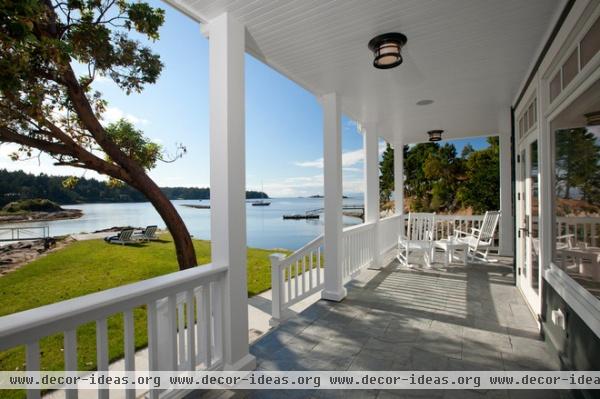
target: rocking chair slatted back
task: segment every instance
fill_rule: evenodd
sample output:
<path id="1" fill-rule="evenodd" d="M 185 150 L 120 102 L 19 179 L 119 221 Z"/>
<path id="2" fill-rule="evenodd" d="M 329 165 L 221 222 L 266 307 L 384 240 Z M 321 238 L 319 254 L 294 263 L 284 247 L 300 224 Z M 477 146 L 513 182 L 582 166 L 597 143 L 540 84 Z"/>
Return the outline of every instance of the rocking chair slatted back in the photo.
<path id="1" fill-rule="evenodd" d="M 487 244 L 491 243 L 494 238 L 495 231 L 500 217 L 500 211 L 486 211 L 483 222 L 480 230 L 479 241 Z"/>
<path id="2" fill-rule="evenodd" d="M 431 213 L 409 213 L 408 223 L 407 230 L 407 240 L 412 241 L 429 241 L 433 240 L 434 231 L 435 225 L 435 214 Z"/>

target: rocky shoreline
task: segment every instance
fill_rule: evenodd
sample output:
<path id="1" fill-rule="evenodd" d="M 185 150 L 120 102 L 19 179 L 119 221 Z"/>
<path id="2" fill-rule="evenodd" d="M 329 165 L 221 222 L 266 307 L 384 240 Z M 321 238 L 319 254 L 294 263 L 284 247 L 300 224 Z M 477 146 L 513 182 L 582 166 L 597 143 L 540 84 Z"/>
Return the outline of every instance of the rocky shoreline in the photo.
<path id="1" fill-rule="evenodd" d="M 64 247 L 74 240 L 70 238 L 58 240 L 51 239 L 48 241 L 43 239 L 28 241 L 23 241 L 0 246 L 0 277 L 36 259 L 45 254 Z"/>
<path id="2" fill-rule="evenodd" d="M 68 209 L 54 212 L 33 212 L 10 214 L 0 214 L 0 223 L 12 223 L 36 221 L 48 221 L 70 219 L 76 219 L 82 217 L 83 211 L 76 209 Z"/>

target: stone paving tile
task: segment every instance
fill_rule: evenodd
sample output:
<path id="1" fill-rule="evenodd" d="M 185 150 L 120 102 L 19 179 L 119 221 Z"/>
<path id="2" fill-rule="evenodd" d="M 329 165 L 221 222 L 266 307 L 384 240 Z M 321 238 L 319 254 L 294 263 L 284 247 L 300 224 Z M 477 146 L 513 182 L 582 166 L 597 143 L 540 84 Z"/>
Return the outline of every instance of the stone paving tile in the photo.
<path id="1" fill-rule="evenodd" d="M 512 268 L 500 265 L 452 265 L 446 269 L 435 266 L 431 270 L 420 268 L 408 269 L 393 263 L 364 284 L 350 286 L 347 298 L 340 303 L 320 301 L 292 319 L 288 320 L 253 344 L 251 351 L 257 358 L 258 370 L 558 370 L 558 365 L 546 350 L 545 344 L 540 338 L 536 323 L 523 300 L 512 283 Z M 358 390 L 334 391 L 330 390 L 286 391 L 269 390 L 265 391 L 218 391 L 210 393 L 210 398 L 342 398 L 460 398 L 503 399 L 568 398 L 566 391 L 552 391 L 476 390 L 472 391 L 450 390 Z M 196 391 L 189 398 L 209 397 L 201 395 Z"/>

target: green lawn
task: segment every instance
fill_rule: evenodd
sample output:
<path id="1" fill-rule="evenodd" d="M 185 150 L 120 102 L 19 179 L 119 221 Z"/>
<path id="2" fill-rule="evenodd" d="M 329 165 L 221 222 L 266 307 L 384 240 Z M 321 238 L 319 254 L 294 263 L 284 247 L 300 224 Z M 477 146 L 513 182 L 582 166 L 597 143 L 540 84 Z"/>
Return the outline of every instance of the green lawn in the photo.
<path id="1" fill-rule="evenodd" d="M 177 271 L 174 245 L 170 236 L 164 235 L 161 241 L 133 246 L 121 246 L 107 244 L 101 240 L 79 241 L 39 259 L 5 276 L 0 278 L 0 316 L 41 306 Z M 268 256 L 273 250 L 248 249 L 248 295 L 254 295 L 270 289 L 270 263 Z M 91 323 L 78 328 L 78 358 L 80 370 L 93 370 L 96 366 L 95 341 L 95 324 Z M 63 370 L 63 334 L 57 334 L 40 341 L 42 355 L 41 362 L 43 370 Z M 123 316 L 119 314 L 108 319 L 110 356 L 111 361 L 123 357 Z M 0 352 L 0 370 L 24 370 L 24 347 Z M 146 347 L 146 312 L 141 308 L 135 310 L 136 348 Z M 194 240 L 199 265 L 210 263 L 210 242 Z M 18 391 L 12 391 L 16 396 Z"/>

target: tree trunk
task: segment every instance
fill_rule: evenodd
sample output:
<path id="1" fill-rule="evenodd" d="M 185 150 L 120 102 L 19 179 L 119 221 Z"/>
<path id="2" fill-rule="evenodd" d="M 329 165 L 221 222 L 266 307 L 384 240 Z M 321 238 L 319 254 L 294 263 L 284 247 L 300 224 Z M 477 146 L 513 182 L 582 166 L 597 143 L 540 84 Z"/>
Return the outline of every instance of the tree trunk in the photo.
<path id="1" fill-rule="evenodd" d="M 138 189 L 150 201 L 165 223 L 174 240 L 179 269 L 182 270 L 197 266 L 197 262 L 195 250 L 188 230 L 179 214 L 171 202 L 151 178 L 144 173 L 137 173 L 131 185 Z"/>

